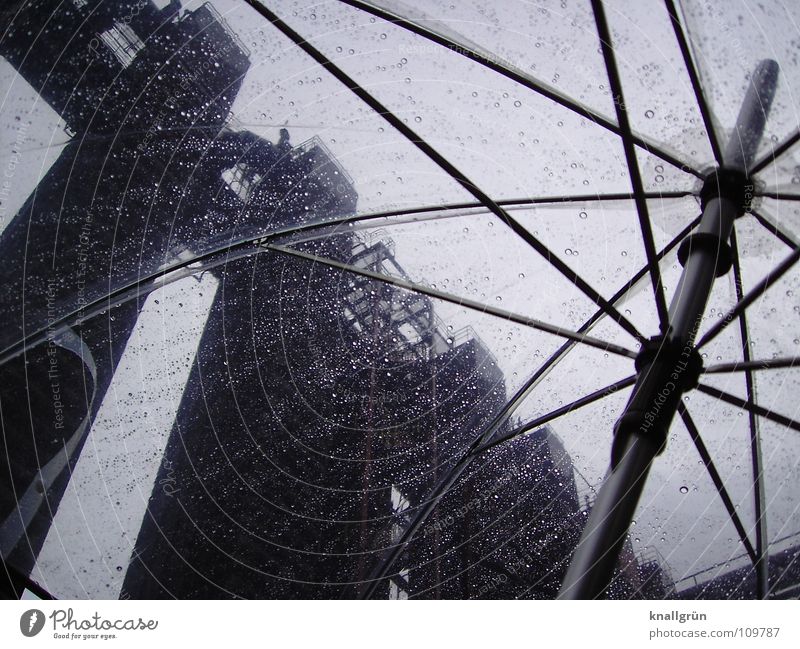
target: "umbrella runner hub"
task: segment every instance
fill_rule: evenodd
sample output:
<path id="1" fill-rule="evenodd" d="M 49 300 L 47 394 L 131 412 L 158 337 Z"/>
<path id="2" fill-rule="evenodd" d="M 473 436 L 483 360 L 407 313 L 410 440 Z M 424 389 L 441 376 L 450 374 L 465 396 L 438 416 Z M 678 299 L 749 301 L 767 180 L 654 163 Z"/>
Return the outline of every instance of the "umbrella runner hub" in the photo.
<path id="1" fill-rule="evenodd" d="M 729 206 L 727 217 L 738 218 L 750 210 L 755 190 L 755 182 L 743 171 L 737 168 L 719 167 L 707 174 L 700 192 L 701 206 L 704 213 L 713 200 L 725 201 Z M 696 231 L 684 239 L 678 249 L 678 260 L 685 269 L 692 250 L 702 248 L 716 256 L 715 277 L 722 277 L 730 271 L 733 261 L 733 254 L 728 241 L 730 233 L 723 232 L 728 226 L 721 221 L 705 221 Z"/>
<path id="2" fill-rule="evenodd" d="M 650 339 L 643 344 L 635 363 L 638 376 L 646 379 L 640 381 L 640 389 L 636 391 L 624 413 L 616 423 L 611 458 L 612 469 L 618 465 L 631 435 L 642 436 L 656 446 L 655 455 L 659 455 L 665 448 L 669 429 L 681 396 L 698 385 L 700 375 L 704 370 L 701 356 L 693 344 L 683 344 L 662 334 Z"/>
<path id="3" fill-rule="evenodd" d="M 706 175 L 700 192 L 701 206 L 704 211 L 711 198 L 725 198 L 737 205 L 741 205 L 741 211 L 737 212 L 737 217 L 750 210 L 755 189 L 755 182 L 747 173 L 740 169 L 722 166 L 714 169 Z"/>

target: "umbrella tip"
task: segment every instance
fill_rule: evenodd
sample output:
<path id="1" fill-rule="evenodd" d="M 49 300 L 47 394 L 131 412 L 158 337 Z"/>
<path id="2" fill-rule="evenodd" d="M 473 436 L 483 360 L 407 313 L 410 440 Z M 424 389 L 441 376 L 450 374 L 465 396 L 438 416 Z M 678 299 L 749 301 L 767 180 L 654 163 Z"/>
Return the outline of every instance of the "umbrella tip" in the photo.
<path id="1" fill-rule="evenodd" d="M 780 67 L 777 61 L 773 59 L 762 59 L 757 66 L 754 75 L 754 80 L 758 80 L 769 87 L 774 87 L 777 83 Z"/>

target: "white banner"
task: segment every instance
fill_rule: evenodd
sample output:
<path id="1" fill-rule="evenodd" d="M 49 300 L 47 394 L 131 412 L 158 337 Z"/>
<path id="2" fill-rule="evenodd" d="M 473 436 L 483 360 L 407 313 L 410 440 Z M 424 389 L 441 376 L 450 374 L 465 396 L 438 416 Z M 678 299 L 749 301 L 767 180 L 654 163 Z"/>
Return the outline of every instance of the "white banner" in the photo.
<path id="1" fill-rule="evenodd" d="M 367 602 L 205 601 L 201 602 L 97 601 L 27 601 L 7 601 L 0 608 L 0 637 L 5 647 L 87 646 L 142 647 L 209 646 L 298 647 L 382 647 L 422 645 L 500 647 L 539 646 L 564 646 L 563 642 L 612 643 L 617 647 L 670 646 L 694 641 L 693 646 L 732 644 L 745 647 L 797 647 L 800 640 L 798 633 L 798 607 L 795 601 L 743 602 L 674 602 L 670 601 L 592 602 L 469 601 L 465 602 Z"/>

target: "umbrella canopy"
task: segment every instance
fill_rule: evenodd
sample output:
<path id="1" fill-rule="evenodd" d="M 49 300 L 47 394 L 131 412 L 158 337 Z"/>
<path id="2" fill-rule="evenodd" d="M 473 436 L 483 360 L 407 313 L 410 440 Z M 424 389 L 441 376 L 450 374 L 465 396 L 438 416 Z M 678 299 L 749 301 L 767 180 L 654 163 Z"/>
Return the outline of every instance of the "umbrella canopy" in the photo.
<path id="1" fill-rule="evenodd" d="M 0 551 L 12 588 L 58 597 L 501 598 L 743 598 L 796 596 L 800 577 L 800 414 L 798 410 L 800 165 L 798 10 L 778 2 L 756 5 L 693 0 L 508 2 L 337 1 L 15 0 L 2 13 L 3 151 L 0 312 L 0 411 L 4 440 L 0 495 Z"/>

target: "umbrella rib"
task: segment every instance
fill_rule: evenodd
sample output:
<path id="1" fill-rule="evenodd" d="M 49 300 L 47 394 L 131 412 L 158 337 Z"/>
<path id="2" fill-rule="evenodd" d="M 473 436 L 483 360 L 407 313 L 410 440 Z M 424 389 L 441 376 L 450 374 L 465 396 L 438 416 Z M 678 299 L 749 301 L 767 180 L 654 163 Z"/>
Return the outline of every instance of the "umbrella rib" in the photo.
<path id="1" fill-rule="evenodd" d="M 633 200 L 635 197 L 633 193 L 618 192 L 620 193 L 571 195 L 565 196 L 545 196 L 529 198 L 515 198 L 496 200 L 497 204 L 503 207 L 521 207 L 535 205 Z M 388 210 L 360 215 L 355 215 L 327 221 L 326 224 L 339 224 L 393 217 L 442 211 L 454 211 L 463 209 L 488 208 L 480 201 L 468 201 L 470 202 L 447 203 L 439 205 L 426 205 L 417 207 Z M 675 191 L 671 192 L 647 192 L 644 198 L 657 200 L 666 199 L 677 199 L 696 195 L 690 191 Z M 311 223 L 292 229 L 291 233 L 297 233 L 318 227 L 320 223 Z"/>
<path id="2" fill-rule="evenodd" d="M 475 301 L 468 298 L 463 298 L 404 279 L 380 273 L 332 259 L 301 251 L 285 246 L 264 243 L 265 249 L 300 258 L 388 284 L 465 308 L 505 319 L 512 322 L 629 358 L 635 358 L 636 353 L 618 345 L 611 343 L 542 321 L 524 316 Z"/>
<path id="3" fill-rule="evenodd" d="M 681 232 L 666 246 L 658 254 L 658 261 L 662 259 L 676 246 L 683 240 L 685 236 L 695 228 L 700 216 L 694 222 L 690 224 Z M 610 300 L 615 302 L 628 292 L 634 284 L 640 280 L 647 274 L 648 266 L 644 266 L 633 276 L 629 282 L 618 291 Z M 602 389 L 588 396 L 596 395 L 605 391 L 609 393 L 631 385 L 634 379 L 624 379 Z M 563 347 L 553 354 L 541 367 L 547 368 L 563 354 L 568 350 Z M 577 331 L 582 332 L 589 328 L 596 320 L 603 311 L 598 311 Z M 493 447 L 496 442 L 489 441 L 480 450 L 482 451 L 489 447 L 490 443 Z M 571 404 L 573 405 L 588 397 L 584 397 Z M 571 346 L 575 344 L 570 341 L 565 346 Z M 600 397 L 595 396 L 593 401 Z M 580 405 L 587 405 L 584 402 Z M 569 408 L 568 405 L 563 408 Z M 526 428 L 529 424 L 524 425 Z"/>
<path id="4" fill-rule="evenodd" d="M 542 426 L 555 419 L 570 413 L 614 393 L 619 390 L 634 385 L 637 376 L 633 375 L 604 387 L 534 419 L 497 438 L 488 441 L 473 450 L 473 454 L 480 454 L 496 446 L 510 441 L 524 434 Z"/>
<path id="5" fill-rule="evenodd" d="M 784 357 L 780 358 L 759 360 L 750 360 L 746 362 L 738 362 L 726 363 L 714 365 L 704 369 L 704 374 L 729 373 L 743 371 L 773 369 L 778 369 L 800 367 L 800 357 Z"/>
<path id="6" fill-rule="evenodd" d="M 402 16 L 362 0 L 338 0 L 343 3 L 373 15 L 435 43 L 451 51 L 485 67 L 537 93 L 571 111 L 594 122 L 612 133 L 620 135 L 620 127 L 600 114 L 563 95 L 555 90 L 536 80 L 523 71 L 507 65 L 490 53 L 485 54 L 467 44 L 463 44 L 445 35 Z M 657 145 L 634 134 L 633 139 L 635 144 L 678 169 L 691 174 L 698 178 L 702 178 L 702 174 L 688 163 L 680 160 Z"/>
<path id="7" fill-rule="evenodd" d="M 701 84 L 698 71 L 694 64 L 687 38 L 673 0 L 665 0 L 666 6 L 690 80 L 716 162 L 720 166 L 724 165 L 722 151 L 713 123 L 713 117 Z"/>
<path id="8" fill-rule="evenodd" d="M 514 204 L 528 204 L 599 201 L 632 200 L 635 198 L 635 194 L 631 192 L 616 192 L 618 193 L 598 194 L 570 195 L 566 196 L 549 196 L 529 198 L 507 199 L 502 199 L 496 202 L 501 205 L 509 203 Z M 644 195 L 646 199 L 668 199 L 683 198 L 689 196 L 697 196 L 694 192 L 686 190 L 677 190 L 679 191 L 657 192 L 645 192 Z"/>
<path id="9" fill-rule="evenodd" d="M 694 421 L 684 403 L 679 401 L 678 410 L 714 485 L 721 499 L 746 551 L 755 566 L 757 560 L 757 555 L 729 494 Z"/>
<path id="10" fill-rule="evenodd" d="M 754 196 L 770 198 L 777 200 L 800 201 L 800 194 L 783 194 L 779 192 L 762 191 Z"/>
<path id="11" fill-rule="evenodd" d="M 469 203 L 426 207 L 342 217 L 322 222 L 307 223 L 277 230 L 271 233 L 238 239 L 230 243 L 139 277 L 136 281 L 126 284 L 85 305 L 81 309 L 68 313 L 49 324 L 47 328 L 42 328 L 32 332 L 20 340 L 0 350 L 0 366 L 19 354 L 44 340 L 51 327 L 56 330 L 85 321 L 90 317 L 130 299 L 141 296 L 184 277 L 180 272 L 192 266 L 211 260 L 218 255 L 235 253 L 256 254 L 263 248 L 246 249 L 250 246 L 295 234 L 324 229 L 332 226 L 416 213 L 421 214 L 443 210 L 483 207 L 481 203 Z M 684 230 L 680 237 L 681 239 L 700 221 L 696 218 L 691 227 Z M 603 195 L 603 199 L 616 200 L 616 195 Z M 209 269 L 204 267 L 191 270 L 192 274 Z M 520 199 L 521 205 L 532 199 Z M 675 247 L 674 240 L 667 248 Z M 162 284 L 155 283 L 160 279 L 164 280 Z M 613 303 L 618 298 L 612 298 Z"/>
<path id="12" fill-rule="evenodd" d="M 784 415 L 772 411 L 750 401 L 748 401 L 717 388 L 701 383 L 695 388 L 699 391 L 744 410 L 760 416 L 773 422 L 800 432 L 800 423 Z"/>
<path id="13" fill-rule="evenodd" d="M 800 140 L 800 130 L 797 131 L 780 145 L 755 164 L 751 170 L 751 175 L 759 172 L 769 164 L 776 161 L 781 156 L 785 153 Z"/>
<path id="14" fill-rule="evenodd" d="M 124 285 L 85 305 L 80 309 L 73 311 L 50 323 L 47 328 L 36 330 L 0 351 L 0 367 L 12 357 L 42 340 L 47 330 L 84 321 L 91 315 L 132 298 L 150 292 L 142 285 L 153 284 L 157 280 L 192 266 L 212 259 L 218 255 L 225 253 L 229 254 L 243 251 L 248 254 L 255 254 L 263 249 L 255 247 L 248 251 L 248 247 L 275 239 L 345 224 L 417 213 L 422 214 L 432 212 L 462 209 L 483 206 L 477 203 L 452 204 L 340 217 L 320 222 L 312 222 L 278 229 L 270 233 L 236 239 L 231 242 L 141 276 L 134 281 Z M 205 269 L 199 268 L 195 272 L 199 272 Z"/>
<path id="15" fill-rule="evenodd" d="M 248 4 L 332 75 L 405 137 L 467 191 L 471 194 L 510 228 L 516 234 L 548 261 L 552 266 L 603 310 L 621 327 L 639 342 L 643 341 L 643 337 L 629 320 L 617 310 L 579 275 L 527 230 L 447 159 L 372 95 L 258 0 L 246 0 Z"/>
<path id="16" fill-rule="evenodd" d="M 772 234 L 789 247 L 793 248 L 800 245 L 800 243 L 792 237 L 792 235 L 782 230 L 777 224 L 757 210 L 751 209 L 750 213 L 760 224 Z"/>
<path id="17" fill-rule="evenodd" d="M 618 122 L 633 191 L 644 244 L 661 331 L 666 332 L 669 327 L 668 311 L 658 264 L 656 260 L 656 251 L 647 202 L 644 197 L 645 192 L 632 139 L 633 135 L 628 116 L 614 50 L 602 0 L 592 0 L 592 6 L 605 64 L 614 102 Z"/>
<path id="18" fill-rule="evenodd" d="M 729 311 L 726 315 L 707 331 L 696 346 L 697 350 L 706 345 L 720 333 L 742 312 L 761 296 L 791 268 L 800 258 L 800 246 L 797 246 L 778 266 L 771 271 L 739 301 Z"/>
<path id="19" fill-rule="evenodd" d="M 372 574 L 372 582 L 365 592 L 364 597 L 369 598 L 376 588 L 379 582 L 386 577 L 405 547 L 412 539 L 416 532 L 439 501 L 474 457 L 472 450 L 476 448 L 484 441 L 488 441 L 544 375 L 557 363 L 561 360 L 576 343 L 572 341 L 567 341 L 550 356 L 534 373 L 524 386 L 518 390 L 509 402 L 475 440 L 470 448 L 447 473 L 442 476 L 440 483 L 430 491 L 426 500 L 426 507 L 418 511 L 410 525 L 404 532 L 397 544 L 376 567 Z M 658 254 L 661 259 L 678 245 L 698 224 L 701 218 L 699 215 Z M 648 273 L 646 265 L 610 299 L 615 303 L 620 299 L 640 280 Z M 586 331 L 603 316 L 604 312 L 601 308 L 579 328 L 579 332 Z"/>
<path id="20" fill-rule="evenodd" d="M 766 551 L 766 546 L 768 541 L 765 511 L 765 490 L 758 423 L 755 415 L 751 410 L 748 414 L 750 432 L 751 458 L 753 473 L 754 501 L 756 525 L 756 552 L 758 560 L 755 565 L 756 571 L 756 589 L 758 598 L 763 599 L 766 595 L 768 588 L 768 567 Z M 743 298 L 742 279 L 739 251 L 735 228 L 731 231 L 731 243 L 733 262 L 734 279 L 737 301 Z M 749 337 L 746 314 L 743 310 L 738 316 L 744 363 L 751 361 Z M 749 402 L 755 403 L 755 385 L 753 373 L 750 369 L 745 369 L 746 394 Z"/>
<path id="21" fill-rule="evenodd" d="M 183 277 L 170 278 L 161 285 L 156 286 L 155 282 L 192 266 L 211 260 L 218 255 L 225 253 L 229 254 L 243 251 L 247 254 L 256 254 L 264 249 L 255 247 L 247 251 L 248 247 L 284 237 L 320 230 L 336 226 L 411 214 L 423 214 L 483 207 L 481 203 L 475 202 L 404 209 L 340 217 L 319 222 L 310 222 L 278 229 L 270 233 L 240 238 L 192 257 L 161 268 L 157 271 L 142 275 L 134 281 L 124 285 L 48 324 L 48 327 L 36 330 L 0 351 L 0 366 L 18 354 L 43 340 L 48 330 L 79 323 L 100 312 L 134 297 L 143 295 Z M 526 204 L 530 199 L 520 199 L 519 203 L 514 199 L 510 199 L 509 205 Z M 192 272 L 200 272 L 208 268 L 198 268 Z M 147 288 L 142 287 L 149 284 Z"/>

